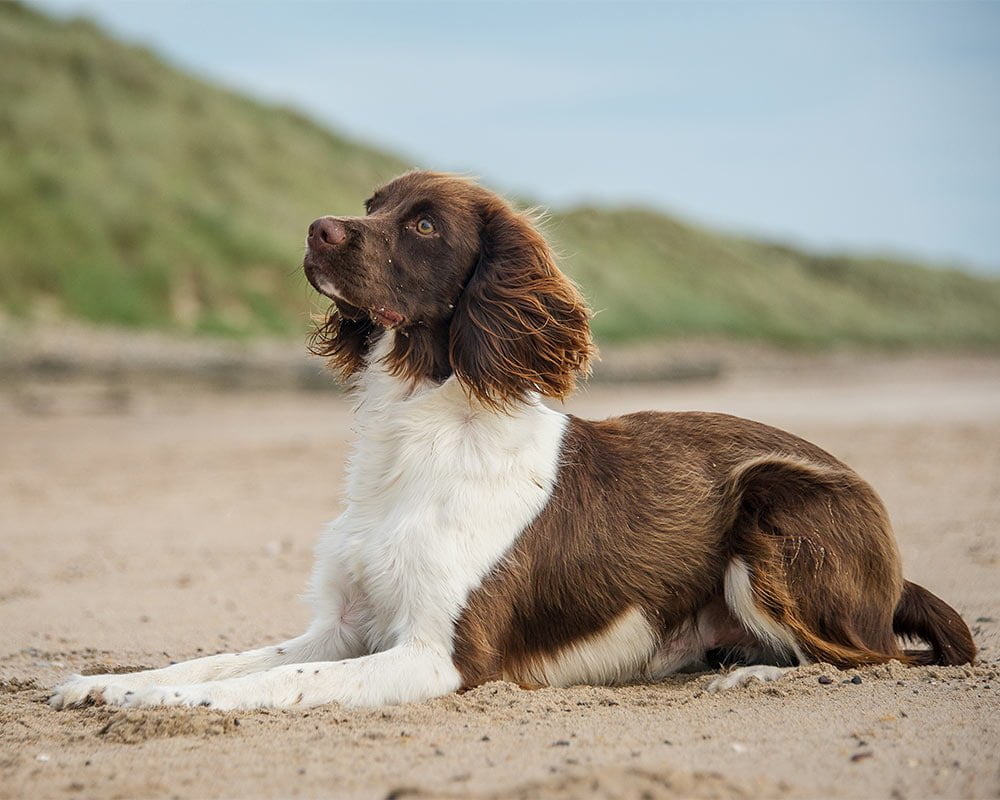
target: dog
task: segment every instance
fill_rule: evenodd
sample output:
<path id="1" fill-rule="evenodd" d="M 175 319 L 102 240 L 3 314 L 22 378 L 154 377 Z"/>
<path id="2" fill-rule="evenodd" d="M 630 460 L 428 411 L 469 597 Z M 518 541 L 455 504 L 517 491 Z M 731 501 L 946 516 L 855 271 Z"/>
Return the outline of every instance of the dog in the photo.
<path id="1" fill-rule="evenodd" d="M 357 440 L 347 472 L 346 508 L 321 536 L 311 586 L 314 621 L 301 637 L 247 652 L 215 655 L 133 674 L 73 676 L 55 689 L 50 705 L 62 709 L 92 700 L 120 706 L 204 706 L 218 709 L 303 708 L 332 703 L 361 708 L 420 701 L 502 678 L 529 687 L 646 681 L 719 663 L 721 653 L 740 665 L 713 678 L 712 691 L 776 679 L 796 665 L 820 660 L 844 668 L 897 660 L 906 664 L 972 663 L 976 652 L 968 627 L 951 606 L 904 578 L 886 510 L 874 490 L 850 468 L 808 441 L 763 424 L 721 414 L 643 412 L 595 422 L 551 410 L 541 399 L 567 397 L 594 354 L 587 307 L 576 287 L 562 274 L 534 221 L 488 190 L 458 176 L 420 171 L 402 175 L 373 193 L 363 217 L 323 217 L 309 225 L 304 270 L 310 285 L 333 301 L 310 343 L 351 385 L 357 401 Z M 905 639 L 923 640 L 927 650 L 901 650 Z"/>

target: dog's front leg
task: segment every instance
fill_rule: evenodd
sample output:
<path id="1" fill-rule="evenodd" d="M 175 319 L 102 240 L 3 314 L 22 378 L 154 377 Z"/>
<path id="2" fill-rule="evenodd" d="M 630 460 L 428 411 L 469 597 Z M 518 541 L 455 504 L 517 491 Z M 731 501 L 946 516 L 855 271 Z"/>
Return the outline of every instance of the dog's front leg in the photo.
<path id="1" fill-rule="evenodd" d="M 461 686 L 461 678 L 446 648 L 410 643 L 381 652 L 344 661 L 286 665 L 242 677 L 191 685 L 161 686 L 138 691 L 120 700 L 120 704 L 130 707 L 161 706 L 200 706 L 226 710 L 265 708 L 304 708 L 334 703 L 349 707 L 372 707 L 418 701 L 455 691 Z"/>
<path id="2" fill-rule="evenodd" d="M 122 704 L 139 691 L 156 686 L 189 685 L 209 681 L 222 681 L 252 674 L 283 665 L 311 662 L 327 662 L 357 656 L 364 652 L 364 647 L 356 628 L 319 619 L 305 634 L 282 643 L 239 653 L 225 653 L 177 663 L 163 668 L 125 674 L 73 675 L 55 688 L 49 702 L 52 707 L 58 709 L 80 705 L 89 699 L 114 704 Z"/>

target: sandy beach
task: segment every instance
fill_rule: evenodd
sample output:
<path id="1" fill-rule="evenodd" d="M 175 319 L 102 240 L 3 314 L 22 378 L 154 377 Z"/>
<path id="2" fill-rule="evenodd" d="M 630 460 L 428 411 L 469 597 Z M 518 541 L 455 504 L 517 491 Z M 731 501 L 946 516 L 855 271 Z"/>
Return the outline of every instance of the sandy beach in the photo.
<path id="1" fill-rule="evenodd" d="M 929 357 L 734 371 L 713 382 L 590 386 L 565 406 L 574 413 L 595 418 L 642 408 L 720 410 L 747 416 L 796 431 L 850 463 L 880 491 L 893 519 L 908 576 L 956 606 L 973 629 L 981 660 L 971 667 L 907 669 L 895 664 L 842 673 L 824 664 L 801 668 L 782 681 L 719 694 L 705 693 L 710 675 L 687 675 L 653 685 L 526 691 L 502 682 L 417 705 L 358 711 L 335 708 L 226 714 L 207 710 L 118 710 L 100 706 L 57 712 L 45 705 L 49 687 L 68 674 L 152 667 L 195 656 L 280 641 L 304 630 L 309 610 L 300 600 L 318 531 L 339 511 L 342 473 L 351 435 L 350 400 L 338 394 L 154 388 L 109 391 L 104 385 L 24 386 L 0 394 L 0 798 L 432 797 L 603 798 L 997 798 L 1000 787 L 1000 360 Z"/>

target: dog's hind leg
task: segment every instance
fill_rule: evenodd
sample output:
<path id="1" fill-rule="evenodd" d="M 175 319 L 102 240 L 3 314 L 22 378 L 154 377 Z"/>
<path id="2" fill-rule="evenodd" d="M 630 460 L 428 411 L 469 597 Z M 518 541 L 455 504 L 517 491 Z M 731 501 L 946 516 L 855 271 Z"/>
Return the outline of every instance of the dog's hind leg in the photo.
<path id="1" fill-rule="evenodd" d="M 844 668 L 907 658 L 896 642 L 891 620 L 902 589 L 899 559 L 885 510 L 872 488 L 847 468 L 780 456 L 770 456 L 748 461 L 735 471 L 725 492 L 731 513 L 729 544 L 733 557 L 726 574 L 727 604 L 748 631 L 777 656 L 799 661 L 825 661 Z"/>
<path id="2" fill-rule="evenodd" d="M 707 690 L 712 693 L 749 685 L 752 681 L 769 682 L 778 680 L 794 667 L 780 667 L 772 665 L 749 665 L 738 667 L 716 677 L 709 683 Z"/>
<path id="3" fill-rule="evenodd" d="M 758 657 L 769 663 L 737 667 L 713 679 L 708 687 L 708 691 L 713 692 L 744 686 L 754 680 L 765 682 L 777 680 L 791 669 L 790 664 L 805 664 L 810 662 L 791 629 L 762 610 L 755 598 L 755 591 L 749 567 L 742 558 L 734 558 L 727 568 L 724 581 L 724 599 L 729 612 L 743 628 L 757 643 Z"/>

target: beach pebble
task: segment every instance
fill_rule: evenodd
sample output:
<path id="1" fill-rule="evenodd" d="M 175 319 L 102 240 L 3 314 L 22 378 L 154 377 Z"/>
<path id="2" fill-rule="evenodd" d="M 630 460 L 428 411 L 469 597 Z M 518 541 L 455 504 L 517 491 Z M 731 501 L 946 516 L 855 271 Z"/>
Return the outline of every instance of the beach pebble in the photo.
<path id="1" fill-rule="evenodd" d="M 863 683 L 863 681 L 861 677 L 857 675 L 855 675 L 850 679 L 850 683 L 857 685 L 859 685 Z"/>
<path id="2" fill-rule="evenodd" d="M 833 683 L 833 681 L 829 676 L 823 675 L 818 678 L 818 683 L 824 685 L 829 685 Z"/>

